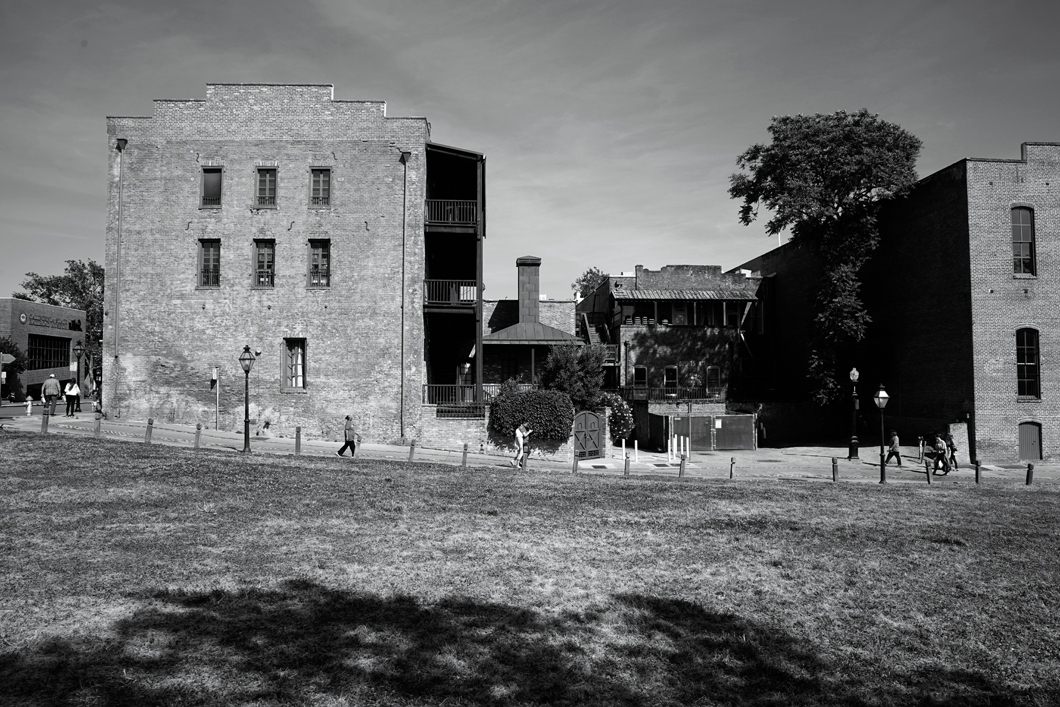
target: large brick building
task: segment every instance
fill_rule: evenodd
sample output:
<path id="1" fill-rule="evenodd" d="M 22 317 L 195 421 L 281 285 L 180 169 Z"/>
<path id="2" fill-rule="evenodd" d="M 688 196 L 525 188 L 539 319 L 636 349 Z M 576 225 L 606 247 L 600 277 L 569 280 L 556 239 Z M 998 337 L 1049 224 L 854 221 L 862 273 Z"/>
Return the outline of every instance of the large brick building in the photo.
<path id="1" fill-rule="evenodd" d="M 874 320 L 859 360 L 861 397 L 867 402 L 881 381 L 892 397 L 886 411 L 888 422 L 909 438 L 948 426 L 968 432 L 967 459 L 1055 459 L 1060 457 L 1060 358 L 1052 354 L 1060 350 L 1060 149 L 1060 143 L 1024 143 L 1020 159 L 964 159 L 921 180 L 909 196 L 887 207 L 881 217 L 881 246 L 863 272 L 865 298 Z M 758 358 L 769 363 L 774 388 L 781 390 L 804 379 L 813 283 L 820 266 L 811 255 L 788 244 L 739 267 L 762 273 L 770 292 L 764 297 L 773 330 L 763 341 Z"/>
<path id="2" fill-rule="evenodd" d="M 9 339 L 16 345 L 27 359 L 22 362 L 26 370 L 20 375 L 7 377 L 0 393 L 5 399 L 12 394 L 20 401 L 28 394 L 37 400 L 41 399 L 40 389 L 46 379 L 53 374 L 62 384 L 77 379 L 77 361 L 74 346 L 86 343 L 84 334 L 86 315 L 85 311 L 13 298 L 0 298 L 0 337 Z M 83 376 L 88 376 L 89 366 L 87 360 L 83 358 L 81 372 Z"/>
<path id="3" fill-rule="evenodd" d="M 310 434 L 335 435 L 345 414 L 352 414 L 367 437 L 383 441 L 417 436 L 424 384 L 456 382 L 456 371 L 470 360 L 473 380 L 481 381 L 481 361 L 468 358 L 482 347 L 482 244 L 485 233 L 485 160 L 481 154 L 433 143 L 426 118 L 387 117 L 383 102 L 335 100 L 331 85 L 210 84 L 204 100 L 157 100 L 151 117 L 111 117 L 106 121 L 110 149 L 104 328 L 104 407 L 110 414 L 212 425 L 219 398 L 219 427 L 237 429 L 242 420 L 244 374 L 237 360 L 245 345 L 258 354 L 250 375 L 251 417 L 282 435 L 301 425 Z M 220 395 L 209 385 L 217 368 Z"/>

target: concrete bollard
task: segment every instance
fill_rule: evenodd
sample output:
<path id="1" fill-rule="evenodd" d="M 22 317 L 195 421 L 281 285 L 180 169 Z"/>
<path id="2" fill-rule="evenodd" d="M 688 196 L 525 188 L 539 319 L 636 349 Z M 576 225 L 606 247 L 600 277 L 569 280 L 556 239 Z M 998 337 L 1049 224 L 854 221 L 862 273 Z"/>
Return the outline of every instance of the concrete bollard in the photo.
<path id="1" fill-rule="evenodd" d="M 301 451 L 301 440 L 302 430 L 301 426 L 296 426 L 295 445 L 295 455 L 300 455 Z"/>
<path id="2" fill-rule="evenodd" d="M 194 450 L 199 451 L 200 447 L 202 424 L 197 422 L 194 440 Z"/>
<path id="3" fill-rule="evenodd" d="M 626 454 L 626 448 L 625 439 L 621 440 L 621 449 L 622 457 L 625 458 Z"/>
<path id="4" fill-rule="evenodd" d="M 832 470 L 832 478 L 833 482 L 838 482 L 838 462 L 836 457 L 831 458 Z"/>
<path id="5" fill-rule="evenodd" d="M 45 434 L 48 433 L 49 416 L 46 409 L 42 410 L 42 415 L 41 434 Z"/>
<path id="6" fill-rule="evenodd" d="M 1034 463 L 1028 463 L 1026 475 L 1026 485 L 1031 485 L 1033 481 L 1034 469 Z"/>
<path id="7" fill-rule="evenodd" d="M 463 446 L 461 469 L 467 469 L 467 465 L 468 451 L 469 446 L 468 443 L 464 443 Z"/>
<path id="8" fill-rule="evenodd" d="M 638 440 L 634 440 L 634 461 L 639 463 L 639 444 Z"/>
<path id="9" fill-rule="evenodd" d="M 730 473 L 729 478 L 732 479 L 734 478 L 735 458 L 731 456 L 730 465 Z"/>
<path id="10" fill-rule="evenodd" d="M 980 461 L 976 459 L 975 464 L 975 483 L 978 485 L 980 482 L 981 475 L 980 466 Z"/>
<path id="11" fill-rule="evenodd" d="M 410 462 L 412 462 L 414 458 L 416 442 L 414 438 L 410 443 L 410 448 L 408 460 Z"/>
<path id="12" fill-rule="evenodd" d="M 683 478 L 685 474 L 686 462 L 686 453 L 681 453 L 680 457 L 679 478 Z"/>
<path id="13" fill-rule="evenodd" d="M 630 457 L 628 453 L 624 456 L 624 476 L 628 477 L 630 474 Z"/>
<path id="14" fill-rule="evenodd" d="M 101 423 L 102 415 L 99 411 L 94 414 L 94 436 L 98 438 L 101 436 Z"/>
<path id="15" fill-rule="evenodd" d="M 147 424 L 145 435 L 145 444 L 151 444 L 152 432 L 154 423 L 153 418 L 149 418 Z"/>

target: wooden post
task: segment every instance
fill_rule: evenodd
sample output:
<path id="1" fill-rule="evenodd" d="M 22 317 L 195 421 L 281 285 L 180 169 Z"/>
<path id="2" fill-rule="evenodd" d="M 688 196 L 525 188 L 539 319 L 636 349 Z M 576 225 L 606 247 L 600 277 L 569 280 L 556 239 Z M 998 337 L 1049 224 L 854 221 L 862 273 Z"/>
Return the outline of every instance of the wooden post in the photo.
<path id="1" fill-rule="evenodd" d="M 837 458 L 833 457 L 831 460 L 832 468 L 832 478 L 833 482 L 838 482 L 838 465 Z"/>
<path id="2" fill-rule="evenodd" d="M 145 444 L 151 444 L 152 432 L 154 423 L 153 418 L 149 418 L 147 424 L 145 432 Z"/>
<path id="3" fill-rule="evenodd" d="M 464 443 L 463 448 L 462 462 L 461 466 L 464 470 L 467 468 L 467 464 L 468 452 L 469 447 L 468 443 Z"/>
<path id="4" fill-rule="evenodd" d="M 681 453 L 680 457 L 679 478 L 683 478 L 685 473 L 686 459 L 686 455 L 683 453 Z"/>
<path id="5" fill-rule="evenodd" d="M 1028 463 L 1026 475 L 1026 485 L 1031 485 L 1033 481 L 1034 469 L 1034 463 Z"/>
<path id="6" fill-rule="evenodd" d="M 735 458 L 731 456 L 730 465 L 730 479 L 733 479 L 734 477 Z"/>
<path id="7" fill-rule="evenodd" d="M 976 459 L 975 464 L 975 483 L 978 485 L 980 482 L 981 477 L 980 466 L 980 461 Z"/>
<path id="8" fill-rule="evenodd" d="M 102 415 L 99 411 L 94 414 L 94 436 L 98 438 L 101 436 L 101 423 Z"/>
<path id="9" fill-rule="evenodd" d="M 41 434 L 46 434 L 48 432 L 49 417 L 47 407 L 46 405 L 42 411 L 42 415 Z"/>
<path id="10" fill-rule="evenodd" d="M 630 473 L 630 457 L 627 453 L 624 458 L 624 476 L 628 477 Z"/>
<path id="11" fill-rule="evenodd" d="M 525 471 L 528 469 L 529 453 L 529 449 L 528 444 L 524 444 L 524 452 L 522 456 L 520 466 L 521 470 Z"/>
<path id="12" fill-rule="evenodd" d="M 932 484 L 932 477 L 933 471 L 932 466 L 930 460 L 925 458 L 924 461 L 925 470 L 928 484 Z"/>
<path id="13" fill-rule="evenodd" d="M 410 448 L 408 462 L 412 462 L 414 458 L 416 443 L 415 439 L 411 439 Z"/>
<path id="14" fill-rule="evenodd" d="M 572 451 L 573 461 L 572 470 L 572 474 L 576 474 L 578 470 L 578 458 L 576 452 Z"/>
<path id="15" fill-rule="evenodd" d="M 196 427 L 194 442 L 194 448 L 197 452 L 200 448 L 202 424 L 197 422 Z"/>
<path id="16" fill-rule="evenodd" d="M 296 426 L 295 447 L 295 454 L 300 456 L 301 450 L 301 440 L 302 430 L 301 426 Z"/>

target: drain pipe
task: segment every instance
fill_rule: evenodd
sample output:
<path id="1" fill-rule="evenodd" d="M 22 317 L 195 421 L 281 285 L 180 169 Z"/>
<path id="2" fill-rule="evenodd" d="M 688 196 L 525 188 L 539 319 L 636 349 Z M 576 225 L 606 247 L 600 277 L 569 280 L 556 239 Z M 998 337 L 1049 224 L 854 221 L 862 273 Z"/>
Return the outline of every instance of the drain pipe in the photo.
<path id="1" fill-rule="evenodd" d="M 412 155 L 411 151 L 402 151 L 400 161 L 404 168 L 403 177 L 402 246 L 400 316 L 400 383 L 399 416 L 400 436 L 401 440 L 405 440 L 405 420 L 404 416 L 405 396 L 405 364 L 404 357 L 405 323 L 406 281 L 407 194 L 408 163 Z"/>
<path id="2" fill-rule="evenodd" d="M 123 156 L 128 140 L 119 137 L 116 141 L 116 148 L 119 153 L 119 188 L 118 211 L 116 255 L 115 275 L 114 314 L 114 339 L 113 396 L 115 404 L 118 398 L 117 390 L 118 382 L 118 376 L 116 366 L 119 359 L 119 331 L 120 319 L 119 315 L 121 280 L 121 259 L 123 208 Z M 115 406 L 115 416 L 120 418 L 120 410 Z M 103 410 L 103 402 L 101 398 L 100 403 L 100 409 Z M 102 398 L 102 387 L 100 393 Z"/>

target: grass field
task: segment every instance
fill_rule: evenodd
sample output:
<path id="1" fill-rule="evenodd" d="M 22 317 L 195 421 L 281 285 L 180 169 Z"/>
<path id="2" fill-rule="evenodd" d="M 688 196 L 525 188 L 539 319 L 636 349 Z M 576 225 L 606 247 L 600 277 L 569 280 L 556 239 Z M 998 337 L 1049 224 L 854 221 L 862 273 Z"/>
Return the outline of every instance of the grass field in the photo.
<path id="1" fill-rule="evenodd" d="M 0 699 L 3 705 L 976 705 L 1060 705 L 1060 488 L 1053 486 L 940 487 L 782 481 L 666 481 L 342 460 L 204 453 L 132 443 L 6 433 L 0 440 Z"/>

